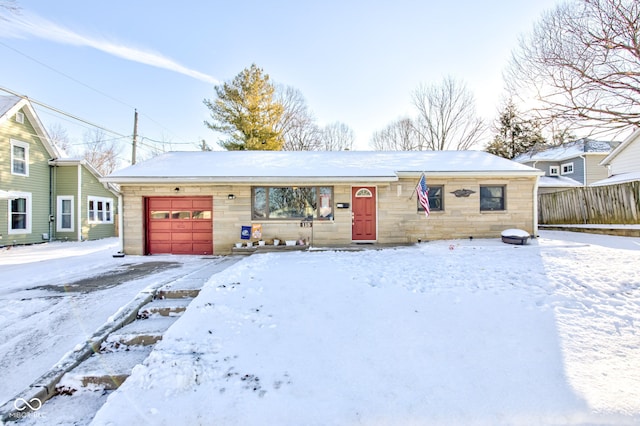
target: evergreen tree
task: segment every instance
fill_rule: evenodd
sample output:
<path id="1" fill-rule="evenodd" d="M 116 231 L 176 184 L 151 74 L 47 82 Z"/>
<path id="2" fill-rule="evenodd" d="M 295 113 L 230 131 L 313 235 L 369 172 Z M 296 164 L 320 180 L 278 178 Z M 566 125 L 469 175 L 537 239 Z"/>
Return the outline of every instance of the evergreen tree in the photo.
<path id="1" fill-rule="evenodd" d="M 546 144 L 540 124 L 535 120 L 529 120 L 525 119 L 519 115 L 517 108 L 511 99 L 506 104 L 499 116 L 496 128 L 497 132 L 494 137 L 485 150 L 489 153 L 509 159 L 512 159 L 518 155 L 527 151 L 536 145 Z"/>
<path id="2" fill-rule="evenodd" d="M 210 129 L 229 135 L 229 139 L 219 142 L 222 147 L 228 150 L 281 150 L 283 143 L 283 138 L 277 127 L 284 111 L 283 107 L 274 97 L 275 88 L 269 80 L 269 76 L 253 63 L 250 68 L 246 68 L 231 81 L 214 87 L 218 99 L 212 101 L 205 98 L 204 103 L 210 110 L 212 121 L 204 121 Z"/>

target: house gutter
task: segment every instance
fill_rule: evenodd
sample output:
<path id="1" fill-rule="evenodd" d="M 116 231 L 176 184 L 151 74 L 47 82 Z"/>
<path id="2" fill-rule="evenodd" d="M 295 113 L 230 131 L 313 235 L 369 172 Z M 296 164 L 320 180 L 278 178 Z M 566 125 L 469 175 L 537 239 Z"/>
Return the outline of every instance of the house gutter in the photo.
<path id="1" fill-rule="evenodd" d="M 118 223 L 119 231 L 118 235 L 120 248 L 120 253 L 124 253 L 124 229 L 123 206 L 123 200 L 122 195 L 118 192 Z"/>
<path id="2" fill-rule="evenodd" d="M 109 176 L 101 178 L 101 182 L 121 184 L 193 184 L 236 183 L 240 184 L 253 183 L 290 183 L 294 181 L 313 183 L 335 182 L 342 183 L 396 182 L 401 178 L 419 178 L 423 172 L 415 171 L 400 171 L 391 176 L 363 176 L 359 175 L 349 176 L 196 176 L 192 177 L 186 176 Z M 428 176 L 448 177 L 473 176 L 494 177 L 537 176 L 544 175 L 543 171 L 535 169 L 531 170 L 466 171 L 424 171 Z"/>
<path id="3" fill-rule="evenodd" d="M 78 163 L 77 168 L 78 177 L 77 175 L 78 186 L 77 189 L 78 197 L 77 195 L 78 200 L 77 207 L 77 235 L 78 241 L 82 241 L 82 203 L 82 165 Z"/>

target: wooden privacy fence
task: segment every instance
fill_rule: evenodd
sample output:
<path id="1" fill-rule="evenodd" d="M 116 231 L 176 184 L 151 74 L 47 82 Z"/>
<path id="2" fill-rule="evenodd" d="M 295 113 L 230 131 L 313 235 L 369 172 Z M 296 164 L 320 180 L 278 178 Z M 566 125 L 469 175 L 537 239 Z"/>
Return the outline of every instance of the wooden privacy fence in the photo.
<path id="1" fill-rule="evenodd" d="M 640 181 L 636 181 L 622 184 L 594 187 L 576 188 L 561 192 L 542 194 L 538 195 L 538 219 L 540 224 L 636 224 L 640 223 Z"/>

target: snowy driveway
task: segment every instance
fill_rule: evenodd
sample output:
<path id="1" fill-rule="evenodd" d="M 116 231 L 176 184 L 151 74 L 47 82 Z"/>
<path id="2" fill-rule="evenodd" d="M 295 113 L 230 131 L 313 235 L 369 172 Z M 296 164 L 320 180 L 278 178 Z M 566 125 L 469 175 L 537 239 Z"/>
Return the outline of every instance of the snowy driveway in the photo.
<path id="1" fill-rule="evenodd" d="M 118 247 L 117 238 L 79 243 L 56 243 L 0 249 L 0 405 L 12 398 L 48 370 L 66 354 L 88 338 L 115 313 L 143 289 L 185 274 L 203 262 L 200 257 L 156 256 L 152 257 L 130 256 L 123 258 L 112 258 Z"/>

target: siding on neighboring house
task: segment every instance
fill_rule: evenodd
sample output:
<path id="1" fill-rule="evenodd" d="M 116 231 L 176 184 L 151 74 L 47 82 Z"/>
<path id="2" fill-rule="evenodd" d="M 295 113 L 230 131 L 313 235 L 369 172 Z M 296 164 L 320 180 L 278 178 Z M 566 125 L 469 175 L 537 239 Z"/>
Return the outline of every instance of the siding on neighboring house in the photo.
<path id="1" fill-rule="evenodd" d="M 56 200 L 60 197 L 72 197 L 73 201 L 72 215 L 73 219 L 73 229 L 67 232 L 56 230 L 54 239 L 67 240 L 92 240 L 116 236 L 116 229 L 117 195 L 106 188 L 81 160 L 61 160 L 54 163 L 54 178 L 56 190 Z M 111 201 L 112 213 L 111 223 L 97 223 L 89 221 L 89 200 L 91 196 Z M 56 223 L 61 220 L 58 203 L 54 203 Z M 78 197 L 78 185 L 79 169 L 81 182 L 80 189 L 80 197 Z M 81 229 L 81 236 L 78 235 L 78 225 Z"/>
<path id="2" fill-rule="evenodd" d="M 640 171 L 640 135 L 635 141 L 626 146 L 624 150 L 611 161 L 610 170 L 610 175 L 615 175 L 623 173 L 635 173 Z"/>
<path id="3" fill-rule="evenodd" d="M 92 240 L 116 236 L 115 225 L 116 221 L 117 205 L 118 200 L 116 195 L 105 188 L 103 183 L 99 182 L 95 175 L 90 172 L 86 167 L 82 166 L 82 194 L 81 198 L 82 214 L 82 234 L 85 239 Z M 102 199 L 106 199 L 111 200 L 111 217 L 109 223 L 91 223 L 89 220 L 89 197 L 98 197 Z"/>
<path id="4" fill-rule="evenodd" d="M 600 166 L 600 162 L 606 157 L 606 154 L 599 154 L 597 155 L 593 154 L 585 156 L 587 164 L 586 184 L 589 185 L 597 181 L 599 181 L 608 177 L 608 172 L 606 167 Z"/>
<path id="5" fill-rule="evenodd" d="M 0 237 L 1 235 L 0 245 L 27 244 L 43 242 L 43 234 L 50 233 L 49 224 L 49 169 L 48 162 L 50 156 L 37 134 L 36 130 L 25 113 L 24 120 L 22 124 L 15 121 L 15 116 L 7 119 L 0 130 L 0 185 L 3 190 L 22 193 L 27 193 L 31 195 L 30 234 L 10 233 L 9 207 L 11 200 L 0 200 Z M 28 175 L 24 176 L 13 174 L 11 169 L 12 165 L 12 148 L 11 141 L 19 141 L 28 145 Z"/>

